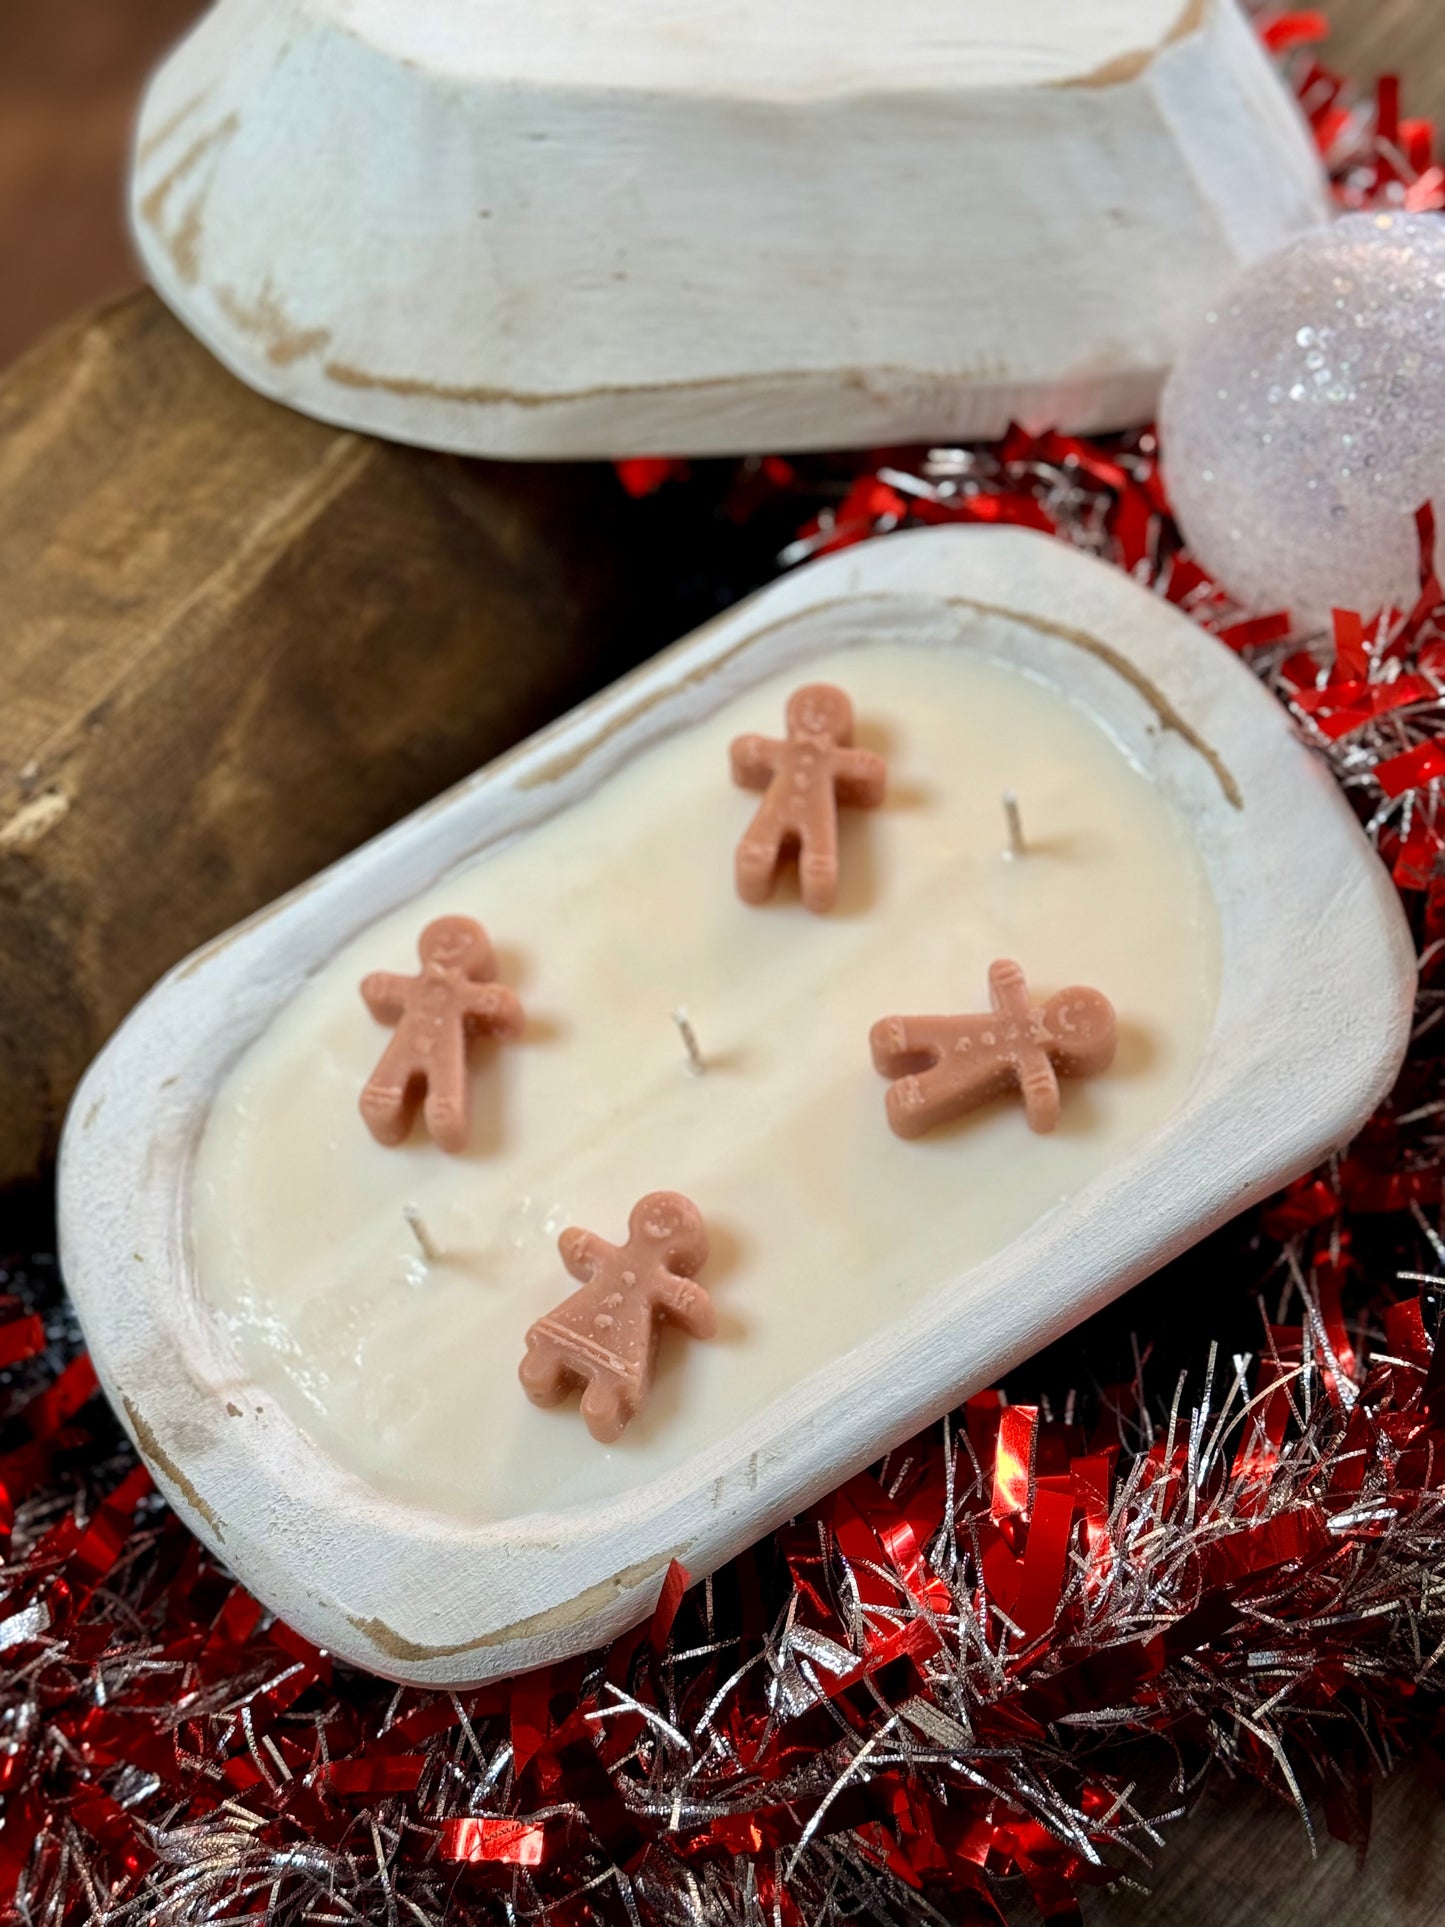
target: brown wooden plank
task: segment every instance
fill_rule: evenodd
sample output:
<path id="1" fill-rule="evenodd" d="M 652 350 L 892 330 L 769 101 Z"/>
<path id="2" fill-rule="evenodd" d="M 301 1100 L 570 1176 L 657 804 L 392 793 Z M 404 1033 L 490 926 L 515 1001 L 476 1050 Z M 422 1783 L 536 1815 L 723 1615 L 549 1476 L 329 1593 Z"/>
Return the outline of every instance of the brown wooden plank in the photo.
<path id="1" fill-rule="evenodd" d="M 611 645 L 621 572 L 612 543 L 623 497 L 608 469 L 465 463 L 340 433 L 262 401 L 232 379 L 146 294 L 130 297 L 37 350 L 0 385 L 0 1084 L 0 1185 L 29 1177 L 53 1149 L 64 1104 L 85 1063 L 138 996 L 175 960 L 523 736 L 622 664 Z"/>
<path id="2" fill-rule="evenodd" d="M 1325 56 L 1331 66 L 1372 87 L 1381 73 L 1390 72 L 1402 79 L 1404 111 L 1412 115 L 1428 115 L 1445 123 L 1445 7 L 1440 0 L 1318 0 L 1322 10 L 1330 20 L 1333 33 Z"/>
<path id="3" fill-rule="evenodd" d="M 1405 1769 L 1390 1777 L 1378 1791 L 1371 1847 L 1362 1865 L 1346 1846 L 1321 1835 L 1314 1858 L 1296 1809 L 1246 1786 L 1219 1777 L 1191 1816 L 1168 1829 L 1168 1839 L 1152 1874 L 1140 1871 L 1148 1892 L 1123 1891 L 1095 1899 L 1084 1910 L 1088 1927 L 1337 1927 L 1438 1927 L 1445 1918 L 1445 1803 L 1420 1775 Z"/>
<path id="4" fill-rule="evenodd" d="M 10 0 L 0 6 L 0 260 L 4 265 L 4 298 L 0 305 L 0 366 L 79 308 L 138 280 L 123 218 L 123 181 L 135 104 L 146 73 L 203 8 L 200 0 Z"/>

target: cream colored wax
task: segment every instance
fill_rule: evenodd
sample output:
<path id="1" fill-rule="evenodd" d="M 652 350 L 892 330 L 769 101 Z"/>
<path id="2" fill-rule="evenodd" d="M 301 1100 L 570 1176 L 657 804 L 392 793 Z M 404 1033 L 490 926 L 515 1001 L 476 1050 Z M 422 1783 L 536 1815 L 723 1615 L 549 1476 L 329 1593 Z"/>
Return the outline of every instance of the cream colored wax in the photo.
<path id="1" fill-rule="evenodd" d="M 1189 830 L 1092 717 L 1043 684 L 971 655 L 881 644 L 858 647 L 771 682 L 646 753 L 595 794 L 372 928 L 315 977 L 240 1061 L 216 1100 L 200 1150 L 191 1207 L 202 1292 L 231 1329 L 244 1366 L 336 1458 L 387 1493 L 477 1519 L 513 1516 L 609 1496 L 676 1466 L 947 1280 L 978 1264 L 1117 1160 L 1177 1107 L 1201 1060 L 1217 996 L 1218 942 L 1214 904 Z M 656 1188 L 683 1191 L 705 1212 L 713 1251 L 702 1277 L 720 1316 L 713 1343 L 666 1334 L 652 1403 L 614 1448 L 597 1445 L 571 1403 L 547 1412 L 530 1406 L 516 1379 L 527 1325 L 574 1289 L 557 1258 L 557 1234 L 574 1223 L 620 1242 L 632 1204 Z M 914 1144 L 891 1136 L 868 1039 L 877 1017 L 984 1008 L 988 964 L 1005 955 L 1023 963 L 1036 997 L 1077 981 L 1104 990 L 1118 1009 L 1122 1043 L 1112 1072 L 1065 1088 L 1059 1132 L 1038 1138 L 1007 1099 Z M 475 1048 L 472 1148 L 451 1157 L 420 1135 L 391 1151 L 372 1142 L 357 1111 L 358 1095 L 387 1039 L 357 993 L 368 970 L 414 971 L 416 936 L 429 919 L 452 911 L 482 920 L 530 1020 L 522 1042 Z M 881 812 L 843 812 L 841 902 L 826 918 L 804 912 L 790 882 L 767 909 L 745 908 L 732 887 L 732 851 L 758 800 L 729 783 L 727 744 L 740 731 L 779 732 L 787 692 L 801 680 L 835 680 L 854 696 L 861 744 L 887 754 L 891 790 Z M 692 1076 L 670 1013 L 688 1009 L 709 1068 Z M 1001 797 L 1018 793 L 1029 854 L 1011 859 Z M 426 1263 L 402 1214 L 415 1204 L 443 1260 Z"/>

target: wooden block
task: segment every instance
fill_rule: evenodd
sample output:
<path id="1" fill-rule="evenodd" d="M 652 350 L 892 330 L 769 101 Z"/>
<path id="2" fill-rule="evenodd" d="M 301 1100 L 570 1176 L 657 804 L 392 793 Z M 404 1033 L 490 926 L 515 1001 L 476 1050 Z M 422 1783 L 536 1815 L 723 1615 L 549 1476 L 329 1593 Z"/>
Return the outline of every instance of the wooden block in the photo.
<path id="1" fill-rule="evenodd" d="M 134 285 L 137 278 L 122 219 L 124 176 L 132 145 L 135 101 L 145 75 L 201 9 L 199 0 L 56 0 L 54 5 L 0 7 L 0 258 L 5 264 L 5 299 L 0 305 L 0 369 L 48 330 L 105 296 Z"/>
<path id="2" fill-rule="evenodd" d="M 1188 1818 L 1164 1829 L 1164 1848 L 1151 1870 L 1137 1870 L 1143 1889 L 1118 1888 L 1090 1898 L 1089 1927 L 1161 1927 L 1178 1922 L 1193 1927 L 1411 1927 L 1439 1927 L 1441 1868 L 1445 1863 L 1445 1808 L 1428 1772 L 1398 1765 L 1376 1785 L 1368 1858 L 1358 1862 L 1351 1848 L 1325 1834 L 1318 1805 L 1314 1806 L 1315 1847 L 1283 1789 L 1268 1794 L 1243 1779 L 1214 1774 Z"/>
<path id="3" fill-rule="evenodd" d="M 1322 56 L 1331 67 L 1370 87 L 1383 72 L 1401 79 L 1403 111 L 1411 115 L 1445 116 L 1445 13 L 1436 0 L 1324 0 L 1321 9 L 1331 24 L 1331 35 Z"/>
<path id="4" fill-rule="evenodd" d="M 222 371 L 147 293 L 84 320 L 42 346 L 0 385 L 0 1081 L 0 1186 L 32 1176 L 53 1149 L 66 1102 L 86 1063 L 137 998 L 177 959 L 462 776 L 617 671 L 611 518 L 623 499 L 607 470 L 488 466 L 415 453 L 321 426 L 261 400 Z"/>

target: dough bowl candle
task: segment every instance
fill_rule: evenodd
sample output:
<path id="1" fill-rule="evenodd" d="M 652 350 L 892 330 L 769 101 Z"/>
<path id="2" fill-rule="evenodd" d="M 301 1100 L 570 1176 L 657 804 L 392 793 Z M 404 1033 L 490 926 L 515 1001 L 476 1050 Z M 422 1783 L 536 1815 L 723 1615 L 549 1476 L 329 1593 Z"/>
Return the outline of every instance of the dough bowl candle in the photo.
<path id="1" fill-rule="evenodd" d="M 64 1262 L 104 1382 L 168 1496 L 260 1596 L 321 1645 L 400 1680 L 468 1683 L 581 1649 L 647 1614 L 672 1558 L 698 1576 L 1350 1134 L 1388 1086 L 1406 1039 L 1414 966 L 1393 893 L 1341 799 L 1252 677 L 1220 646 L 1120 574 L 1039 536 L 957 529 L 893 537 L 789 577 L 187 964 L 149 999 L 93 1069 L 74 1106 L 61 1169 Z M 1327 909 L 1339 962 L 1328 982 L 1306 975 L 1307 939 Z M 406 1115 L 369 1095 L 381 1063 Z M 434 1051 L 449 1099 L 427 1120 Z"/>

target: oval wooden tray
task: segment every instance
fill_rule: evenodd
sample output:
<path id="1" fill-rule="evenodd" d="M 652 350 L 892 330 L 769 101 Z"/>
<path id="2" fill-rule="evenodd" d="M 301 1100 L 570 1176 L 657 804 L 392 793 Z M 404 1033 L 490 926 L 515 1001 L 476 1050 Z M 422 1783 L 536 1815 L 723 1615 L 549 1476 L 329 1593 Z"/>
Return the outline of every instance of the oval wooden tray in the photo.
<path id="1" fill-rule="evenodd" d="M 698 1577 L 1348 1138 L 1388 1091 L 1408 1039 L 1414 980 L 1413 948 L 1393 889 L 1332 779 L 1293 735 L 1283 710 L 1229 651 L 1119 572 L 1031 532 L 973 529 L 899 534 L 821 562 L 780 581 L 183 965 L 142 1004 L 88 1074 L 69 1117 L 60 1168 L 64 1268 L 105 1389 L 172 1504 L 257 1595 L 320 1646 L 398 1680 L 463 1685 L 538 1664 L 602 1641 L 649 1613 L 673 1557 Z M 212 1096 L 238 1055 L 315 970 L 367 925 L 487 849 L 586 796 L 646 744 L 703 716 L 756 682 L 858 638 L 898 636 L 1003 658 L 1056 685 L 1099 717 L 1193 825 L 1219 909 L 1224 953 L 1220 1001 L 1207 1057 L 1188 1098 L 1163 1129 L 985 1264 L 958 1278 L 709 1450 L 618 1499 L 568 1512 L 473 1526 L 385 1498 L 341 1470 L 255 1385 L 238 1394 L 238 1362 L 199 1293 L 188 1232 L 190 1165 Z M 1329 968 L 1315 963 L 1327 923 Z"/>

